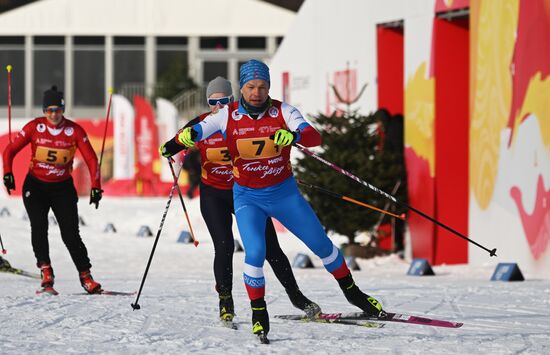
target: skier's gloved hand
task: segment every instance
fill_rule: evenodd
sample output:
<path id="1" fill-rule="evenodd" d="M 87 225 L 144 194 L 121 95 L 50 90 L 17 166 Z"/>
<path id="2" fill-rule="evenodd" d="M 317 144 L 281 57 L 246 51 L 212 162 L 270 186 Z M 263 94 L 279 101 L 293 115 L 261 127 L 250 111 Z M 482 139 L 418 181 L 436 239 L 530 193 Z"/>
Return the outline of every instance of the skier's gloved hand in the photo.
<path id="1" fill-rule="evenodd" d="M 186 127 L 177 137 L 178 141 L 182 144 L 187 147 L 193 147 L 195 143 L 193 138 L 195 138 L 197 134 L 192 128 L 193 127 Z"/>
<path id="2" fill-rule="evenodd" d="M 3 179 L 3 181 L 9 195 L 10 194 L 11 196 L 11 190 L 15 190 L 15 182 L 13 174 L 11 172 L 9 173 L 4 174 Z"/>
<path id="3" fill-rule="evenodd" d="M 90 204 L 95 204 L 97 210 L 99 203 L 99 202 L 102 198 L 102 194 L 103 190 L 101 189 L 96 188 L 92 188 L 90 194 Z"/>
<path id="4" fill-rule="evenodd" d="M 159 147 L 159 154 L 163 157 L 168 158 L 172 156 L 172 154 L 168 151 L 166 147 L 165 148 L 166 142 Z"/>
<path id="5" fill-rule="evenodd" d="M 298 135 L 296 132 L 292 132 L 288 130 L 284 129 L 280 129 L 276 131 L 273 139 L 275 144 L 281 146 L 287 146 L 292 144 L 297 139 Z"/>

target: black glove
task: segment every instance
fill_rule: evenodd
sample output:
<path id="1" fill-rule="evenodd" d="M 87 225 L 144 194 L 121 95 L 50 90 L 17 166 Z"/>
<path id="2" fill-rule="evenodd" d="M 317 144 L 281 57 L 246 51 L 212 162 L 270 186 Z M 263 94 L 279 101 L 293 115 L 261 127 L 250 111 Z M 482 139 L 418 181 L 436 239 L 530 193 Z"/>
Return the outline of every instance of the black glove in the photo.
<path id="1" fill-rule="evenodd" d="M 3 181 L 9 195 L 10 194 L 11 196 L 11 190 L 15 190 L 15 182 L 14 177 L 12 173 L 5 173 L 3 177 Z"/>
<path id="2" fill-rule="evenodd" d="M 187 147 L 181 145 L 177 143 L 175 138 L 172 138 L 172 139 L 166 142 L 159 147 L 159 154 L 163 157 L 168 158 L 173 156 L 183 150 L 187 150 Z"/>
<path id="3" fill-rule="evenodd" d="M 90 194 L 90 204 L 95 204 L 97 210 L 99 203 L 99 202 L 102 198 L 102 194 L 103 190 L 96 188 L 92 188 Z"/>

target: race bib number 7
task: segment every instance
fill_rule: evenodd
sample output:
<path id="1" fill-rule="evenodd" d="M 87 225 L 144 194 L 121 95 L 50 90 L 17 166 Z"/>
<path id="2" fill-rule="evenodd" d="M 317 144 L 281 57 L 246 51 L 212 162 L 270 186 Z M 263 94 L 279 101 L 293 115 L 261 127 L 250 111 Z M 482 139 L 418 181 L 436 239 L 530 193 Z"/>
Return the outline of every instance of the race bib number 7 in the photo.
<path id="1" fill-rule="evenodd" d="M 38 146 L 36 150 L 35 157 L 34 157 L 36 161 L 57 165 L 64 165 L 68 163 L 73 158 L 74 154 L 74 149 L 61 149 L 55 148 Z"/>
<path id="2" fill-rule="evenodd" d="M 276 157 L 281 154 L 279 146 L 275 145 L 273 140 L 266 137 L 261 137 L 257 138 L 245 138 L 236 140 L 237 149 L 241 158 L 247 160 L 270 158 Z"/>

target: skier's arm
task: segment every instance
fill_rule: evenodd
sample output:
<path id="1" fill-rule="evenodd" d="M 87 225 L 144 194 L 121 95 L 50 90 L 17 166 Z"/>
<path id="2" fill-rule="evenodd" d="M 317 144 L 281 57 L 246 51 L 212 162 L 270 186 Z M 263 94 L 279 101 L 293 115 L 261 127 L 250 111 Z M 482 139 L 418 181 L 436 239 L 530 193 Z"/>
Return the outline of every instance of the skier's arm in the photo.
<path id="1" fill-rule="evenodd" d="M 194 146 L 194 143 L 208 138 L 219 131 L 223 136 L 227 126 L 228 110 L 227 106 L 218 111 L 217 113 L 206 116 L 201 122 L 190 127 L 184 128 L 182 132 L 178 134 L 177 139 L 180 143 L 188 147 Z"/>
<path id="2" fill-rule="evenodd" d="M 224 135 L 226 130 L 229 111 L 228 106 L 224 106 L 226 107 L 221 108 L 217 113 L 209 115 L 202 121 L 200 123 L 196 124 L 191 127 L 191 134 L 192 140 L 196 142 L 207 139 L 215 133 L 220 132 Z"/>
<path id="3" fill-rule="evenodd" d="M 191 127 L 196 124 L 200 122 L 200 116 L 197 116 L 186 124 L 183 128 L 178 131 L 174 137 L 166 142 L 160 146 L 159 151 L 162 156 L 167 158 L 177 154 L 177 153 L 188 148 L 177 139 L 178 137 L 187 127 Z"/>
<path id="4" fill-rule="evenodd" d="M 307 122 L 299 111 L 295 107 L 283 102 L 281 107 L 284 120 L 290 132 L 292 132 L 294 136 L 292 143 L 299 143 L 306 147 L 313 147 L 321 144 L 321 135 Z"/>
<path id="5" fill-rule="evenodd" d="M 33 120 L 25 125 L 21 131 L 16 135 L 13 141 L 7 145 L 3 153 L 3 173 L 5 174 L 12 173 L 12 168 L 13 160 L 17 153 L 23 149 L 31 140 L 31 134 L 37 125 Z"/>

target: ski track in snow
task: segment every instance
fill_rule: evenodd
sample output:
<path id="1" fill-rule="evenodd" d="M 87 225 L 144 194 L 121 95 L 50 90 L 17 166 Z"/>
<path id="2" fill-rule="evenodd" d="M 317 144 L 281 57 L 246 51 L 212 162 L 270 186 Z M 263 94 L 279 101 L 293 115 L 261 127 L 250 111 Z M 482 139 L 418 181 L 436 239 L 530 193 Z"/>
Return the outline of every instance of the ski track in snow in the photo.
<path id="1" fill-rule="evenodd" d="M 0 273 L 0 354 L 78 353 L 137 354 L 150 353 L 177 354 L 194 352 L 202 354 L 237 353 L 241 354 L 276 353 L 309 354 L 361 353 L 430 354 L 452 353 L 543 354 L 550 345 L 550 280 L 536 280 L 514 283 L 489 282 L 494 266 L 477 267 L 464 265 L 435 267 L 436 277 L 406 277 L 408 264 L 393 256 L 357 261 L 362 269 L 353 273 L 357 283 L 363 290 L 377 297 L 387 310 L 463 322 L 463 328 L 452 329 L 386 322 L 385 328 L 373 329 L 335 324 L 303 323 L 273 318 L 277 314 L 300 314 L 291 305 L 284 290 L 275 278 L 269 266 L 265 267 L 267 287 L 266 298 L 271 319 L 270 345 L 261 345 L 251 332 L 251 312 L 242 280 L 243 253 L 236 253 L 234 259 L 234 292 L 238 331 L 222 327 L 217 318 L 218 308 L 212 269 L 213 247 L 200 213 L 198 200 L 185 200 L 195 232 L 200 242 L 199 248 L 176 242 L 180 231 L 188 228 L 179 201 L 174 198 L 139 302 L 141 311 L 130 308 L 136 296 L 85 296 L 79 284 L 77 273 L 61 240 L 57 226 L 50 225 L 50 248 L 59 296 L 34 295 L 40 281 L 16 275 Z M 166 201 L 165 198 L 104 198 L 98 211 L 86 204 L 86 197 L 79 204 L 79 212 L 87 225 L 80 228 L 93 265 L 92 274 L 107 290 L 131 292 L 138 290 L 154 239 L 135 237 L 140 225 L 148 225 L 155 236 Z M 280 233 L 280 241 L 290 260 L 299 252 L 308 252 L 317 269 L 293 270 L 304 295 L 319 303 L 325 312 L 349 312 L 357 310 L 347 303 L 336 283 L 298 239 L 287 233 Z M 15 267 L 37 272 L 30 242 L 30 224 L 21 218 L 24 208 L 20 198 L 2 198 L 0 207 L 8 207 L 12 216 L 0 218 L 0 231 L 8 254 L 4 256 Z M 114 223 L 118 233 L 102 233 L 108 222 Z M 333 237 L 337 246 L 341 239 Z"/>

